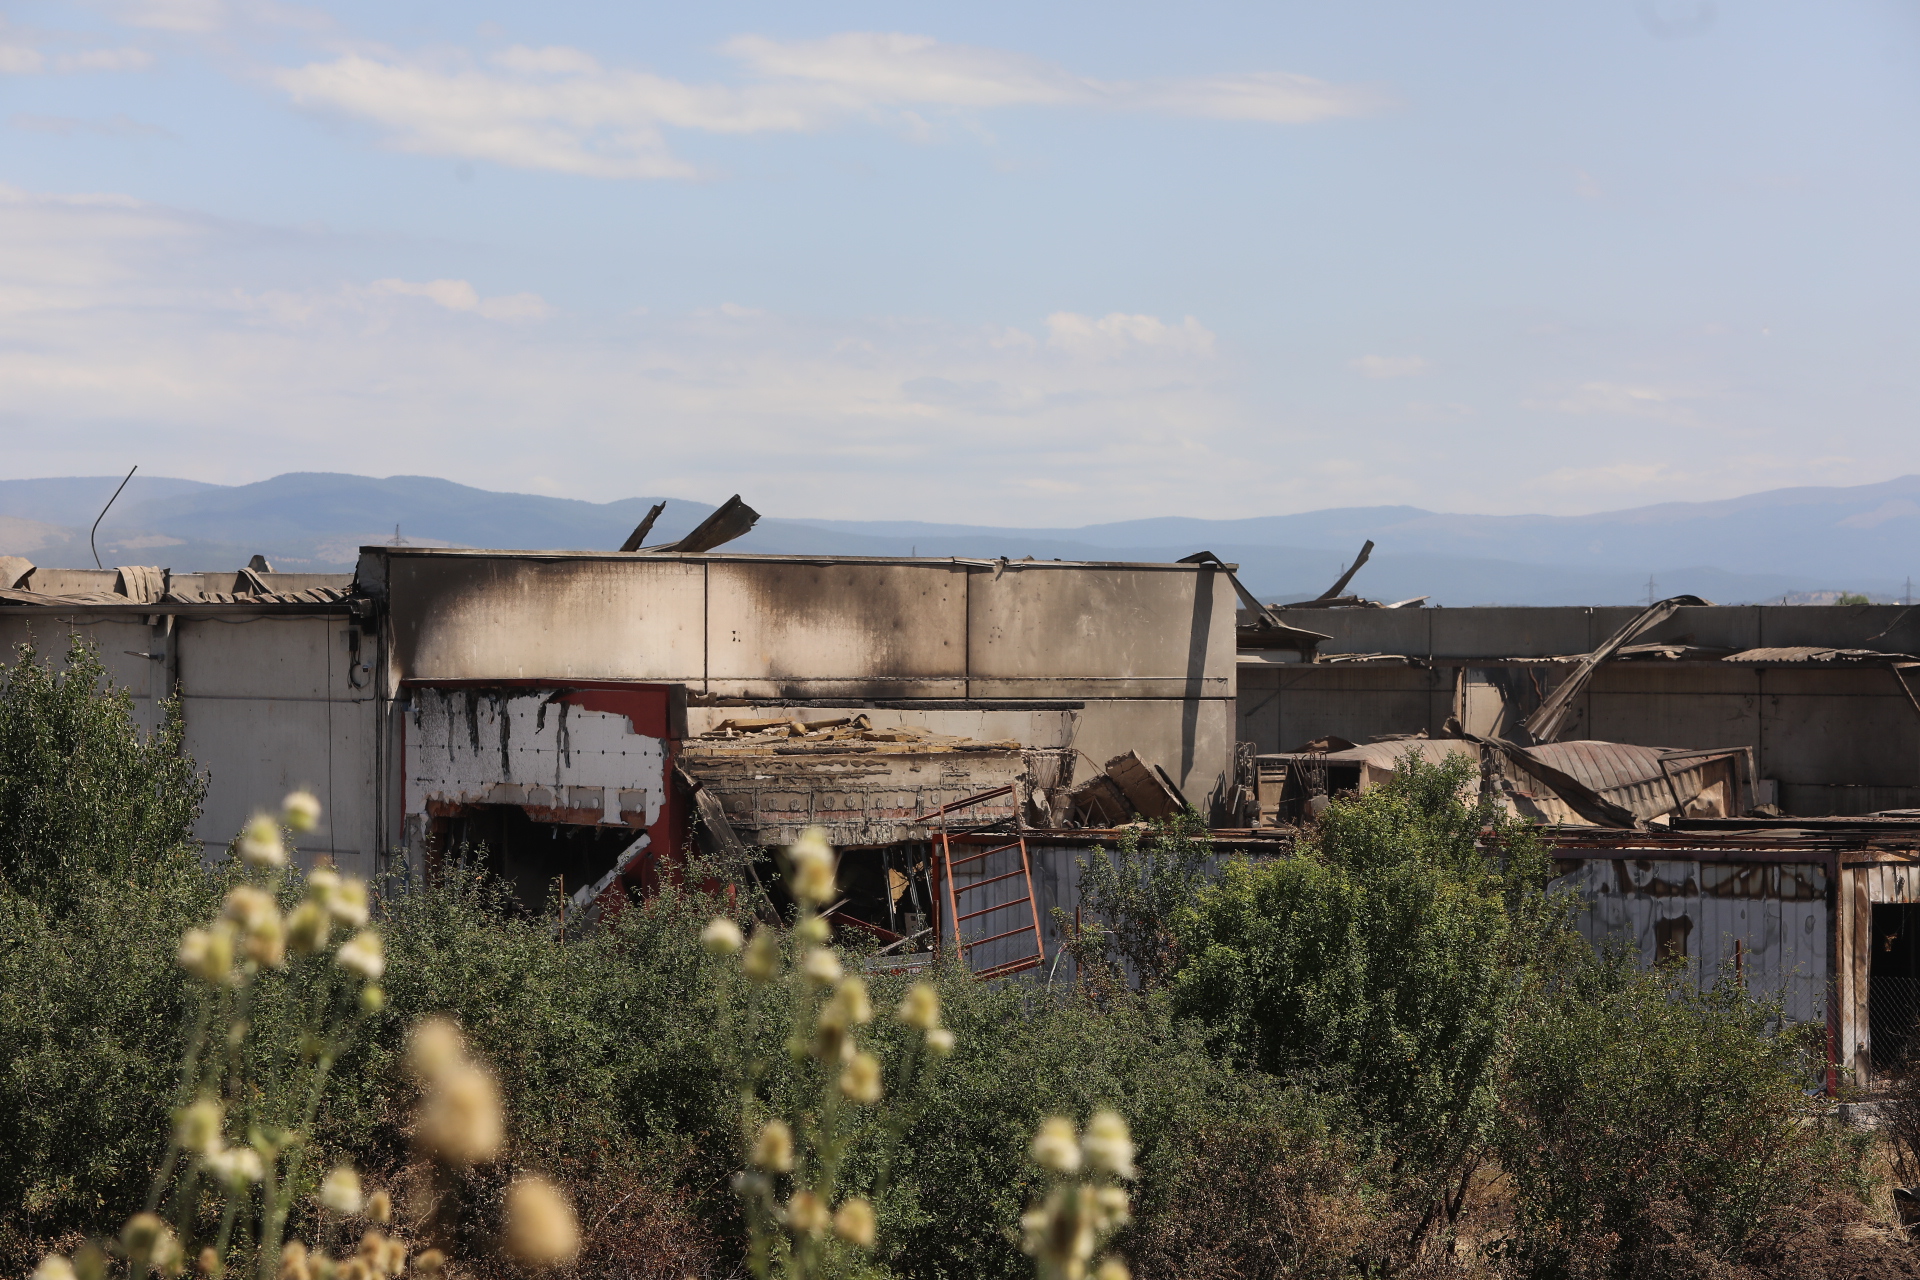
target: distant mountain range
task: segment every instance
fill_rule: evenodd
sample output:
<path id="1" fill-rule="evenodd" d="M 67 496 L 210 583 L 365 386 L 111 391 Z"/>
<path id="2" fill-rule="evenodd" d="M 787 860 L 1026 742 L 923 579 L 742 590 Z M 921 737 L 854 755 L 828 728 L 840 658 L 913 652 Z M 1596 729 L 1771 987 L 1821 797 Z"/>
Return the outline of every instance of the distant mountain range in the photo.
<path id="1" fill-rule="evenodd" d="M 1071 528 L 1012 528 L 909 522 L 766 519 L 727 550 L 812 554 L 899 555 L 1167 561 L 1203 549 L 1242 565 L 1242 580 L 1265 600 L 1311 598 L 1331 584 L 1366 539 L 1378 545 L 1349 590 L 1389 601 L 1425 595 L 1432 604 L 1621 604 L 1656 595 L 1689 592 L 1729 604 L 1846 591 L 1899 600 L 1920 564 L 1920 475 L 1870 485 L 1776 490 L 1718 502 L 1664 504 L 1576 517 L 1457 515 L 1403 506 L 1340 509 L 1237 520 L 1160 517 Z M 237 487 L 137 474 L 100 524 L 97 542 L 102 564 L 156 564 L 183 570 L 238 567 L 258 552 L 284 570 L 337 571 L 352 568 L 360 545 L 401 540 L 412 545 L 540 549 L 616 549 L 656 498 L 637 497 L 602 503 L 482 490 L 428 477 L 296 473 Z M 77 477 L 0 481 L 0 551 L 50 566 L 92 567 L 87 531 L 120 477 Z M 697 525 L 713 506 L 671 498 L 650 542 L 670 540 Z"/>

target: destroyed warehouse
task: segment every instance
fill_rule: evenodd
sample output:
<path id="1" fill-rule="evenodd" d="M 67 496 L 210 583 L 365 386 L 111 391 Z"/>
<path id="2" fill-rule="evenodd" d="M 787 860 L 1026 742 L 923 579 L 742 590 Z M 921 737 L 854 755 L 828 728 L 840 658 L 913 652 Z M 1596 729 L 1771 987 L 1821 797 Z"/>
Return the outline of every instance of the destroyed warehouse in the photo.
<path id="1" fill-rule="evenodd" d="M 844 853 L 837 920 L 874 932 L 897 958 L 956 943 L 977 973 L 1055 972 L 1061 938 L 1050 908 L 1076 909 L 1076 860 L 1117 826 L 1191 805 L 1212 822 L 1222 851 L 1282 852 L 1330 796 L 1373 786 L 1412 754 L 1468 757 L 1488 795 L 1543 829 L 1563 885 L 1583 892 L 1587 936 L 1634 943 L 1645 962 L 1685 958 L 1704 987 L 1728 977 L 1782 997 L 1791 1018 L 1826 1023 L 1836 1060 L 1863 1078 L 1897 1048 L 1920 1002 L 1920 843 L 1920 799 L 1920 704 L 1910 683 L 1920 612 L 1880 606 L 1722 607 L 1681 598 L 1648 609 L 1375 607 L 1339 591 L 1299 607 L 1262 606 L 1214 556 L 1157 564 L 733 554 L 721 529 L 662 547 L 611 552 L 522 552 L 368 546 L 352 575 L 277 574 L 266 565 L 200 575 L 137 567 L 82 572 L 0 561 L 0 640 L 58 650 L 71 630 L 90 638 L 150 726 L 167 691 L 179 692 L 189 750 L 212 779 L 199 835 L 215 856 L 255 807 L 300 784 L 316 790 L 327 816 L 307 848 L 355 871 L 430 873 L 436 860 L 480 848 L 530 911 L 593 910 L 615 886 L 642 892 L 693 842 L 718 858 L 785 843 L 819 825 Z"/>

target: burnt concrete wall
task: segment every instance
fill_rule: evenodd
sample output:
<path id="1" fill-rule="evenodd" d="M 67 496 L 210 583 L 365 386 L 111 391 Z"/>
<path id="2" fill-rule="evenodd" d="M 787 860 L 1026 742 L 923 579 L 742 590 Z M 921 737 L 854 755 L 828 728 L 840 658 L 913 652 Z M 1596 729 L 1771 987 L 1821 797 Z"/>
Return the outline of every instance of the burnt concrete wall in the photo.
<path id="1" fill-rule="evenodd" d="M 1072 744 L 1098 762 L 1131 748 L 1168 769 L 1197 804 L 1214 791 L 1230 764 L 1234 734 L 1234 596 L 1222 573 L 1209 566 L 699 555 L 513 554 L 371 547 L 363 553 L 358 580 L 388 601 L 390 642 L 382 678 L 389 693 L 413 679 L 644 679 L 686 684 L 695 698 L 853 705 L 868 701 L 986 709 L 1079 702 Z"/>
<path id="2" fill-rule="evenodd" d="M 1812 816 L 1920 806 L 1920 712 L 1886 667 L 1755 666 L 1707 661 L 1640 661 L 1604 666 L 1576 705 L 1563 736 L 1676 748 L 1754 746 L 1759 777 L 1780 782 L 1779 803 L 1790 813 Z M 1481 732 L 1511 730 L 1498 720 L 1499 698 L 1482 698 L 1494 678 L 1549 691 L 1568 669 L 1563 665 L 1501 664 L 1505 661 L 1588 652 L 1635 615 L 1634 609 L 1490 608 L 1446 610 L 1294 610 L 1286 620 L 1334 636 L 1323 654 L 1401 654 L 1419 663 L 1377 661 L 1364 664 L 1275 662 L 1253 653 L 1240 657 L 1239 735 L 1263 751 L 1284 751 L 1329 733 L 1361 743 L 1382 733 L 1439 732 L 1454 709 L 1461 670 L 1469 727 Z M 1744 648 L 1814 645 L 1910 653 L 1920 650 L 1920 611 L 1894 606 L 1738 606 L 1683 609 L 1643 640 Z"/>

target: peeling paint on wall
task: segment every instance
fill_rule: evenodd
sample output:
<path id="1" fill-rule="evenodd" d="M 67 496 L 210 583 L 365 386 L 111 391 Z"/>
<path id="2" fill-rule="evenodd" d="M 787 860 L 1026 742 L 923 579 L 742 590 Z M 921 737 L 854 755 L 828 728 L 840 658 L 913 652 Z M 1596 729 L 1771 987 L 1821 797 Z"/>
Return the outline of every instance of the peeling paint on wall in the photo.
<path id="1" fill-rule="evenodd" d="M 514 804 L 546 821 L 653 827 L 667 803 L 668 742 L 638 733 L 628 714 L 584 708 L 569 698 L 569 689 L 541 688 L 416 688 L 406 730 L 407 811 L 421 815 L 434 805 Z"/>

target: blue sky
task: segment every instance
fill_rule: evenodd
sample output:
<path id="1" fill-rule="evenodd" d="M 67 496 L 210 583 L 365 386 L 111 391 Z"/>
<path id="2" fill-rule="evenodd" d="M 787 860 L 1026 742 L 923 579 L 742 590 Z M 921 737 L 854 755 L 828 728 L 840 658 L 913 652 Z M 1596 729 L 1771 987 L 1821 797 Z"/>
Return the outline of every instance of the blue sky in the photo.
<path id="1" fill-rule="evenodd" d="M 1461 511 L 1570 513 L 1791 485 L 1862 483 L 1920 469 L 1915 417 L 1920 9 L 1910 3 L 1269 4 L 667 5 L 98 0 L 0 5 L 0 473 L 16 477 L 125 469 L 239 483 L 294 469 L 436 474 L 471 484 L 602 500 L 646 491 L 714 501 L 738 490 L 770 514 L 1062 525 L 1151 515 L 1242 516 L 1390 502 Z"/>

